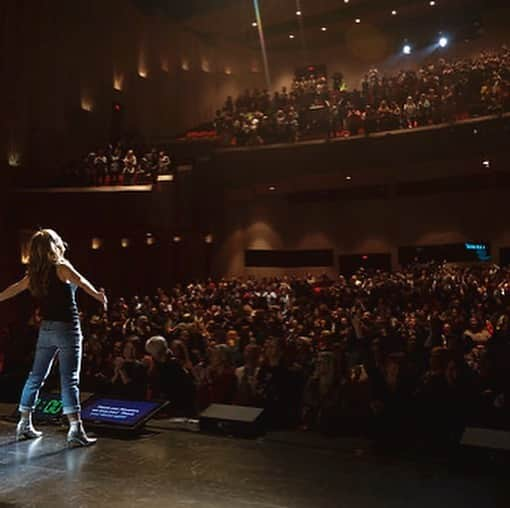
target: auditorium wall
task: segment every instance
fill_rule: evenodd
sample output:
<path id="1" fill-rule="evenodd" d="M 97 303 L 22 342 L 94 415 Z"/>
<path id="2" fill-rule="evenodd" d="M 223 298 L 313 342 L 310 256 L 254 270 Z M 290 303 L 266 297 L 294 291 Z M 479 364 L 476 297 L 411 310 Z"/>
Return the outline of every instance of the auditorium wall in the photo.
<path id="1" fill-rule="evenodd" d="M 3 101 L 3 110 L 0 120 L 0 168 L 14 172 L 35 166 L 41 171 L 50 172 L 87 151 L 105 143 L 112 130 L 112 110 L 114 101 L 122 105 L 122 130 L 131 133 L 135 139 L 155 140 L 165 139 L 213 118 L 215 109 L 229 96 L 250 85 L 257 85 L 262 78 L 256 54 L 252 51 L 216 44 L 202 35 L 188 31 L 164 18 L 144 16 L 130 2 L 119 0 L 80 0 L 72 2 L 61 0 L 4 0 L 0 6 L 0 24 L 2 31 L 0 42 L 0 91 Z"/>
<path id="2" fill-rule="evenodd" d="M 218 236 L 214 272 L 218 276 L 251 275 L 280 275 L 284 273 L 325 272 L 333 275 L 338 273 L 338 255 L 391 253 L 394 268 L 398 268 L 398 248 L 403 246 L 436 245 L 477 241 L 490 241 L 495 261 L 499 262 L 499 248 L 510 245 L 510 227 L 506 218 L 508 190 L 502 189 L 463 193 L 445 193 L 409 198 L 388 197 L 387 199 L 294 203 L 282 196 L 272 196 L 260 197 L 248 203 L 230 203 L 225 206 L 237 212 L 225 214 L 225 224 Z M 329 268 L 303 269 L 263 268 L 246 268 L 244 264 L 245 250 L 300 250 L 333 249 L 335 265 Z"/>

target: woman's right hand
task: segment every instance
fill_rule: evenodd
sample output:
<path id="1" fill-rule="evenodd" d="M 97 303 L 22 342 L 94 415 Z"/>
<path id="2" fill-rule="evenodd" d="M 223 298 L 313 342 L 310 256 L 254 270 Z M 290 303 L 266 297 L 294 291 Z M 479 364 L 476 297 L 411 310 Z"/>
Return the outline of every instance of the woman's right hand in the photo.
<path id="1" fill-rule="evenodd" d="M 102 305 L 104 309 L 104 311 L 107 311 L 108 304 L 108 300 L 104 289 L 102 288 L 98 291 L 97 299 Z"/>

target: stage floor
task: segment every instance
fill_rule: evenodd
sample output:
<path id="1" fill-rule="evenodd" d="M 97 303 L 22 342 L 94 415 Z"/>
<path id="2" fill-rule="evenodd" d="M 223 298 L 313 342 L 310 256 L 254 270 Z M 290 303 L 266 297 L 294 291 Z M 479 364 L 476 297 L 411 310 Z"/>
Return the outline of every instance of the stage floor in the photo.
<path id="1" fill-rule="evenodd" d="M 283 435 L 275 435 L 257 440 L 244 440 L 165 430 L 153 430 L 137 440 L 124 440 L 102 437 L 96 446 L 85 449 L 67 449 L 64 444 L 65 430 L 45 427 L 45 436 L 37 440 L 17 443 L 13 440 L 14 424 L 0 421 L 0 508 L 37 506 L 48 507 L 131 507 L 290 508 L 388 507 L 392 508 L 475 507 L 507 507 L 510 499 L 504 473 L 496 475 L 492 472 L 462 472 L 444 462 L 417 461 L 375 456 L 354 444 L 338 446 L 320 438 L 286 440 Z"/>

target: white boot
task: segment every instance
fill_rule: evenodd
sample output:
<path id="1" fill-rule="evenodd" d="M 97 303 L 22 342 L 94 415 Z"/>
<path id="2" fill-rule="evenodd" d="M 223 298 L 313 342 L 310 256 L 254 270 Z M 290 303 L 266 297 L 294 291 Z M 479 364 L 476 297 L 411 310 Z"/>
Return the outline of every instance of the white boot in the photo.
<path id="1" fill-rule="evenodd" d="M 96 443 L 97 439 L 88 437 L 85 431 L 81 420 L 77 420 L 70 423 L 69 431 L 67 437 L 67 444 L 71 447 L 75 446 L 79 446 L 83 447 L 90 446 Z"/>
<path id="2" fill-rule="evenodd" d="M 20 441 L 24 440 L 33 439 L 41 437 L 43 433 L 35 429 L 32 422 L 32 413 L 28 413 L 28 416 L 21 416 L 20 420 L 17 425 L 16 432 L 16 441 Z"/>

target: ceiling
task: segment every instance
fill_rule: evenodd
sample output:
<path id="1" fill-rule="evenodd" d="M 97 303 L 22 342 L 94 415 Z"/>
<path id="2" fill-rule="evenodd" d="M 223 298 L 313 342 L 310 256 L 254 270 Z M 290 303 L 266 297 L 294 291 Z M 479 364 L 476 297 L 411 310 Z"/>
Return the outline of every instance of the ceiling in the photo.
<path id="1" fill-rule="evenodd" d="M 436 6 L 431 6 L 428 0 L 349 0 L 347 4 L 342 0 L 259 0 L 264 35 L 269 48 L 273 50 L 288 50 L 305 43 L 310 49 L 336 44 L 357 27 L 362 30 L 372 27 L 380 31 L 389 32 L 397 38 L 418 37 L 421 31 L 430 38 L 430 31 L 450 31 L 461 32 L 461 38 L 467 38 L 470 32 L 475 32 L 476 24 L 482 22 L 483 12 L 496 3 L 508 4 L 506 0 L 436 0 Z M 184 22 L 193 31 L 255 48 L 259 47 L 258 30 L 251 25 L 256 19 L 252 0 L 202 0 L 209 7 L 204 10 L 197 10 Z M 298 8 L 302 13 L 300 17 L 296 15 Z M 360 18 L 360 23 L 356 24 L 355 19 Z M 394 9 L 397 15 L 391 14 Z M 292 34 L 294 39 L 288 38 Z"/>
<path id="2" fill-rule="evenodd" d="M 432 33 L 443 31 L 454 33 L 461 39 L 475 38 L 483 23 L 484 13 L 498 6 L 508 6 L 508 0 L 435 0 L 435 6 L 430 5 L 430 0 L 347 0 L 293 0 L 259 0 L 262 24 L 267 45 L 272 50 L 291 50 L 298 45 L 316 48 L 331 46 L 340 42 L 357 29 L 363 31 L 369 28 L 392 35 L 397 41 L 412 37 L 415 41 L 422 36 L 429 39 Z M 253 48 L 259 48 L 258 28 L 251 25 L 256 19 L 253 0 L 132 0 L 141 8 L 150 13 L 167 16 L 182 23 L 197 34 Z M 302 13 L 301 17 L 295 14 L 299 8 Z M 356 18 L 361 19 L 359 24 L 355 23 Z"/>

